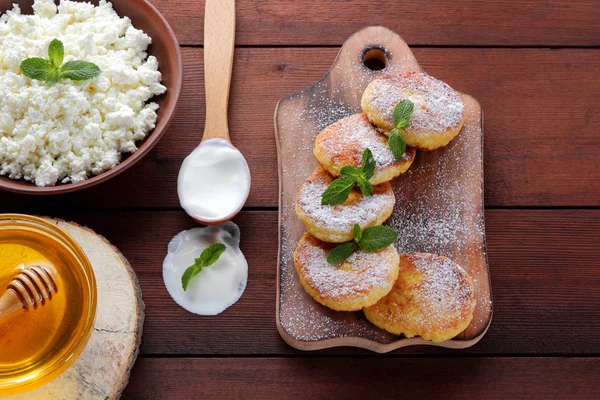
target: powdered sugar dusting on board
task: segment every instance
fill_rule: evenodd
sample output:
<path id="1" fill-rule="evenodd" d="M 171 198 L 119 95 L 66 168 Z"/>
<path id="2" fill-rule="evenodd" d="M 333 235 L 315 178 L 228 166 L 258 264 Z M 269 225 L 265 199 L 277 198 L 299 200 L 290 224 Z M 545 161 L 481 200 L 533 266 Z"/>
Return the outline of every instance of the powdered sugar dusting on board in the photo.
<path id="1" fill-rule="evenodd" d="M 290 99 L 285 108 L 281 108 L 279 118 L 285 125 L 280 127 L 279 131 L 285 131 L 286 135 L 280 135 L 279 140 L 281 159 L 289 159 L 290 163 L 282 163 L 281 168 L 284 175 L 293 177 L 295 182 L 298 186 L 318 164 L 312 155 L 315 139 L 318 133 L 331 124 L 338 120 L 354 113 L 355 110 L 343 103 L 327 97 L 323 101 L 318 101 L 314 93 L 310 96 Z M 322 96 L 326 95 L 325 85 L 319 82 L 314 88 Z"/>
<path id="2" fill-rule="evenodd" d="M 397 200 L 396 206 L 388 224 L 399 232 L 397 247 L 401 253 L 423 252 L 444 255 L 452 258 L 465 251 L 472 251 L 474 246 L 483 245 L 472 240 L 480 241 L 484 231 L 481 201 L 483 188 L 481 182 L 481 166 L 482 162 L 481 141 L 479 137 L 479 128 L 473 125 L 465 126 L 456 139 L 447 147 L 434 152 L 420 152 L 412 167 L 393 184 Z"/>

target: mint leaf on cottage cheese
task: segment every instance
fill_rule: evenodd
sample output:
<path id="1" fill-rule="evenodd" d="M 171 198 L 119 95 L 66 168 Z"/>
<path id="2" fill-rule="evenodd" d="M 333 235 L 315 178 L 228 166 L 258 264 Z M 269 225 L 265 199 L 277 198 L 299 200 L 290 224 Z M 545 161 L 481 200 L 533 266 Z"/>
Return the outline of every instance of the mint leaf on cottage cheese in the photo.
<path id="1" fill-rule="evenodd" d="M 24 75 L 33 79 L 40 80 L 48 82 L 57 82 L 60 78 L 60 72 L 57 70 L 52 61 L 41 58 L 30 58 L 23 61 L 21 65 L 21 70 Z"/>
<path id="2" fill-rule="evenodd" d="M 84 61 L 70 61 L 61 66 L 61 74 L 63 78 L 68 78 L 75 81 L 80 80 L 86 80 L 91 79 L 100 75 L 101 71 L 99 67 L 95 64 Z"/>
<path id="3" fill-rule="evenodd" d="M 157 58 L 148 55 L 148 47 L 152 40 L 147 34 L 133 26 L 131 20 L 119 17 L 109 2 L 102 0 L 95 6 L 88 2 L 63 0 L 57 5 L 54 0 L 33 0 L 34 15 L 23 14 L 16 5 L 0 16 L 0 175 L 15 179 L 22 179 L 43 186 L 81 181 L 114 168 L 125 154 L 137 151 L 137 143 L 145 138 L 156 125 L 158 105 L 151 98 L 165 93 Z M 103 72 L 92 80 L 77 81 L 67 78 L 57 78 L 50 68 L 60 61 L 58 44 L 48 46 L 52 38 L 63 43 L 64 52 L 61 66 L 65 67 L 69 62 L 81 60 L 95 64 Z M 58 81 L 52 85 L 26 77 L 21 68 L 23 59 L 42 59 L 42 61 L 28 61 L 24 67 L 47 81 Z"/>
<path id="4" fill-rule="evenodd" d="M 58 68 L 63 64 L 64 58 L 64 46 L 62 42 L 54 38 L 49 45 L 48 52 L 48 57 L 53 63 L 56 68 Z"/>
<path id="5" fill-rule="evenodd" d="M 45 81 L 50 84 L 55 84 L 61 79 L 67 78 L 76 81 L 88 80 L 97 77 L 101 72 L 100 68 L 96 65 L 90 62 L 79 60 L 68 61 L 63 65 L 64 55 L 64 45 L 60 40 L 54 39 L 49 43 L 48 54 L 49 60 L 38 58 L 32 58 L 24 60 L 21 64 L 21 70 L 24 75 L 32 79 Z"/>

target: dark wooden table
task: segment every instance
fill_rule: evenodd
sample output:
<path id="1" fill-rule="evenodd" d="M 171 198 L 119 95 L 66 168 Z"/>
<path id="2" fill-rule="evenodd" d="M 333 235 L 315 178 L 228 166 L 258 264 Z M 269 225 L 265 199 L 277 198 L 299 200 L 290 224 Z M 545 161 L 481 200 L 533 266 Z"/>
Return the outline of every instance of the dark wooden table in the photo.
<path id="1" fill-rule="evenodd" d="M 197 0 L 151 0 L 170 22 L 184 50 L 185 89 L 175 121 L 161 142 L 139 164 L 114 180 L 80 193 L 54 197 L 31 197 L 1 193 L 3 212 L 30 212 L 75 220 L 103 234 L 123 251 L 139 276 L 146 306 L 146 320 L 140 355 L 124 399 L 301 398 L 345 398 L 600 399 L 600 121 L 600 3 L 596 0 L 483 0 L 467 2 L 454 0 L 238 1 L 237 41 L 230 111 L 232 139 L 248 159 L 253 175 L 253 188 L 246 208 L 235 220 L 243 230 L 242 248 L 248 258 L 250 274 L 247 289 L 241 301 L 218 317 L 200 317 L 187 313 L 173 302 L 163 286 L 161 266 L 169 239 L 178 231 L 196 226 L 179 208 L 176 190 L 177 172 L 184 157 L 197 145 L 203 129 L 204 111 L 202 42 L 204 2 Z M 326 73 L 343 41 L 360 27 L 381 23 L 402 35 L 412 48 L 419 62 L 430 74 L 479 99 L 485 112 L 485 182 L 487 239 L 494 298 L 494 317 L 490 330 L 478 345 L 461 352 L 419 346 L 381 356 L 348 347 L 306 354 L 292 349 L 280 339 L 275 324 L 278 189 L 272 113 L 279 98 L 307 87 Z"/>

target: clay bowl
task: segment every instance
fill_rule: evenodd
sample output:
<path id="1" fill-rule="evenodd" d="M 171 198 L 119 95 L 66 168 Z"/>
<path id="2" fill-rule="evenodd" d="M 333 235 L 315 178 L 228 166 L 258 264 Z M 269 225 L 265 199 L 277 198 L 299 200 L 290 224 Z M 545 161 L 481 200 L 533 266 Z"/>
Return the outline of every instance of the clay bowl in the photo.
<path id="1" fill-rule="evenodd" d="M 143 141 L 137 142 L 138 150 L 130 155 L 124 155 L 120 164 L 114 168 L 99 175 L 93 176 L 86 180 L 78 183 L 59 184 L 47 187 L 38 187 L 34 184 L 23 180 L 13 180 L 0 175 L 0 189 L 27 194 L 36 194 L 41 195 L 73 192 L 96 185 L 118 175 L 132 166 L 148 153 L 158 142 L 165 132 L 172 120 L 181 92 L 183 77 L 181 53 L 176 37 L 167 22 L 154 6 L 145 0 L 112 0 L 113 7 L 121 17 L 128 16 L 135 27 L 144 31 L 152 38 L 152 43 L 148 50 L 149 55 L 155 56 L 158 60 L 163 79 L 163 84 L 168 88 L 166 93 L 150 100 L 160 105 L 156 127 Z M 33 0 L 0 0 L 0 15 L 12 8 L 12 4 L 17 3 L 20 7 L 23 14 L 32 14 Z M 96 6 L 99 0 L 91 0 Z"/>

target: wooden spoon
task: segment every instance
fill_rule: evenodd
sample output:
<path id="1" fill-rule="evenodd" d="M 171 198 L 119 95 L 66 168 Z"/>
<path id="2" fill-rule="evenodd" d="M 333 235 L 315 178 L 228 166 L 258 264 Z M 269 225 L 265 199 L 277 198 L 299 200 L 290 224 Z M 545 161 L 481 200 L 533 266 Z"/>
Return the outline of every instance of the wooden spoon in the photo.
<path id="1" fill-rule="evenodd" d="M 236 18 L 235 13 L 235 0 L 206 0 L 205 5 L 204 40 L 204 70 L 206 101 L 206 116 L 203 141 L 218 138 L 231 142 L 229 135 L 228 122 L 228 109 L 230 88 L 234 55 L 235 29 Z"/>
<path id="2" fill-rule="evenodd" d="M 186 210 L 190 216 L 200 223 L 208 225 L 219 225 L 232 219 L 241 209 L 248 198 L 250 187 L 250 174 L 246 160 L 236 147 L 231 143 L 228 126 L 228 107 L 234 54 L 235 32 L 235 0 L 205 0 L 204 48 L 204 66 L 206 101 L 206 116 L 204 134 L 199 147 L 210 140 L 212 144 L 224 144 L 230 146 L 238 154 L 244 169 L 243 175 L 247 177 L 247 189 L 238 209 L 225 216 L 214 219 L 204 218 L 193 214 Z M 180 190 L 179 195 L 182 199 L 182 191 Z M 187 165 L 185 161 L 181 170 Z M 183 174 L 180 170 L 180 179 Z"/>
<path id="3" fill-rule="evenodd" d="M 58 292 L 57 279 L 55 272 L 51 267 L 37 265 L 23 269 L 7 286 L 5 291 L 0 298 L 0 321 L 9 315 L 19 310 L 23 310 L 36 309 L 47 304 L 52 298 L 54 294 Z"/>

